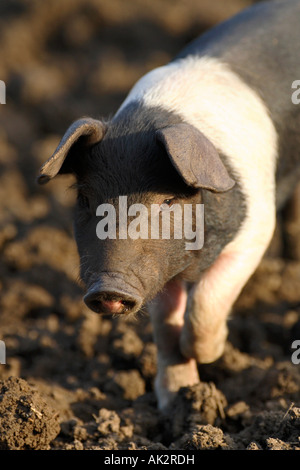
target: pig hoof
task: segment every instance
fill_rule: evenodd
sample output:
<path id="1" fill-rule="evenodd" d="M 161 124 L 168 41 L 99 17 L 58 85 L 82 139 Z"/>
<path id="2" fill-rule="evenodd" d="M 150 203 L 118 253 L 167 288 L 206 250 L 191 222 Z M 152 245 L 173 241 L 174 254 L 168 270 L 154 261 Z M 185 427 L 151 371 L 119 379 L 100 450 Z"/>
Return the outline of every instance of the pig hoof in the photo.
<path id="1" fill-rule="evenodd" d="M 178 364 L 169 365 L 158 370 L 158 372 L 155 381 L 155 391 L 159 408 L 162 412 L 167 409 L 175 397 L 180 388 L 194 385 L 200 382 L 196 361 L 192 359 Z"/>
<path id="2" fill-rule="evenodd" d="M 218 333 L 202 335 L 197 335 L 191 331 L 184 330 L 181 335 L 180 342 L 181 353 L 187 358 L 193 358 L 199 363 L 210 363 L 215 361 L 220 358 L 224 351 L 228 331 L 226 326 L 219 329 Z"/>

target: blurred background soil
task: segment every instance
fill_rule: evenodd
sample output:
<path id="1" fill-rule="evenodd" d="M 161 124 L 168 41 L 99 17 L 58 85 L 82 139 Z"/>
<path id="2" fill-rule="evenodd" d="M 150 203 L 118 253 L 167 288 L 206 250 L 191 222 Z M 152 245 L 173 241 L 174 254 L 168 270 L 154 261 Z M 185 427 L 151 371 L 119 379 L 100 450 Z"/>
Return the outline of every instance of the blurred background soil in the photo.
<path id="1" fill-rule="evenodd" d="M 153 342 L 151 325 L 146 314 L 128 319 L 101 317 L 87 310 L 82 301 L 82 291 L 78 282 L 78 258 L 72 234 L 72 211 L 75 195 L 69 187 L 73 182 L 72 177 L 64 175 L 41 189 L 36 183 L 38 168 L 51 154 L 69 124 L 82 115 L 99 117 L 113 114 L 137 79 L 148 71 L 167 62 L 186 44 L 208 28 L 254 2 L 247 0 L 43 0 L 3 0 L 0 4 L 0 79 L 5 81 L 7 88 L 6 105 L 0 105 L 0 339 L 6 343 L 6 365 L 0 365 L 0 449 L 300 449 L 300 366 L 292 363 L 292 342 L 300 338 L 300 212 L 296 203 L 280 215 L 277 231 L 270 250 L 237 302 L 229 322 L 230 332 L 224 356 L 213 364 L 199 366 L 202 384 L 180 390 L 170 417 L 158 414 L 153 388 L 156 366 L 156 348 Z"/>

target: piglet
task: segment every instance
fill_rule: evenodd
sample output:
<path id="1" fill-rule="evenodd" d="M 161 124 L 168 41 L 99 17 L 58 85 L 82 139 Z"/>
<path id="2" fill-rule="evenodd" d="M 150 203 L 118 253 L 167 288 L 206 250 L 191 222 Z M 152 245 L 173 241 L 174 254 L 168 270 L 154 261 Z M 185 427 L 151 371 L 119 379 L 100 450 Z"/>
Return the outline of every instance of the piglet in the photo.
<path id="1" fill-rule="evenodd" d="M 171 62 L 148 73 L 138 81 L 112 119 L 108 121 L 85 117 L 76 121 L 69 127 L 51 158 L 41 167 L 38 183 L 45 183 L 61 173 L 74 173 L 78 195 L 75 213 L 74 230 L 81 262 L 81 277 L 86 288 L 84 300 L 89 308 L 98 313 L 126 315 L 136 313 L 147 304 L 150 312 L 158 354 L 157 374 L 155 388 L 159 409 L 165 410 L 180 387 L 193 385 L 199 381 L 197 363 L 210 363 L 222 355 L 227 335 L 227 318 L 237 297 L 257 267 L 271 240 L 276 222 L 276 214 L 291 194 L 300 174 L 300 108 L 291 99 L 293 82 L 300 77 L 299 45 L 300 41 L 300 0 L 274 0 L 255 5 L 209 31 L 193 42 Z"/>

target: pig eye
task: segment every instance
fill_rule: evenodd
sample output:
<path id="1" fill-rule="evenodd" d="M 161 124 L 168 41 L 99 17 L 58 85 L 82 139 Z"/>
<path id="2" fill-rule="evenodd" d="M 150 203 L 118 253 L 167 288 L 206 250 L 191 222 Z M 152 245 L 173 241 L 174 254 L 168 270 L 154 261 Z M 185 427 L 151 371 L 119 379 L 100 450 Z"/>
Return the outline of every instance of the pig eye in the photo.
<path id="1" fill-rule="evenodd" d="M 174 202 L 174 198 L 170 198 L 165 200 L 164 201 L 163 203 L 169 206 L 172 206 Z"/>
<path id="2" fill-rule="evenodd" d="M 78 196 L 78 203 L 80 207 L 85 209 L 89 209 L 90 206 L 89 201 L 87 197 L 79 193 Z"/>
<path id="3" fill-rule="evenodd" d="M 175 198 L 169 198 L 164 200 L 162 205 L 161 206 L 161 210 L 164 210 L 171 207 L 174 204 Z M 169 207 L 166 207 L 167 206 Z"/>

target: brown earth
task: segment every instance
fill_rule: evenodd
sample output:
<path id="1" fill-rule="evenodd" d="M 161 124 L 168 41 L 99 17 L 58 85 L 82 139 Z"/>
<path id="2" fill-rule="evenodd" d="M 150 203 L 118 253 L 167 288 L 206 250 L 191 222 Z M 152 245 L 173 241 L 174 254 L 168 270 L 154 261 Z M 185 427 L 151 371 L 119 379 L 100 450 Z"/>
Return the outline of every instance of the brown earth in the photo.
<path id="1" fill-rule="evenodd" d="M 52 152 L 69 123 L 82 115 L 102 116 L 113 113 L 135 81 L 149 70 L 166 62 L 190 40 L 206 29 L 252 2 L 245 0 L 184 0 L 131 0 L 127 2 L 119 0 L 34 0 L 30 2 L 11 0 L 0 3 L 0 78 L 7 84 L 7 104 L 0 107 L 0 336 L 6 343 L 7 365 L 0 365 L 0 449 L 296 449 L 300 449 L 300 366 L 292 363 L 292 341 L 300 339 L 300 237 L 300 210 L 295 205 L 281 215 L 272 247 L 237 302 L 229 322 L 230 332 L 224 356 L 213 364 L 199 366 L 202 384 L 181 390 L 169 414 L 162 417 L 157 410 L 153 387 L 156 365 L 156 352 L 148 316 L 144 314 L 127 320 L 98 316 L 85 308 L 78 282 L 78 259 L 72 235 L 72 207 L 75 195 L 68 187 L 73 182 L 72 177 L 62 177 L 42 189 L 36 185 L 35 179 L 39 166 Z"/>

